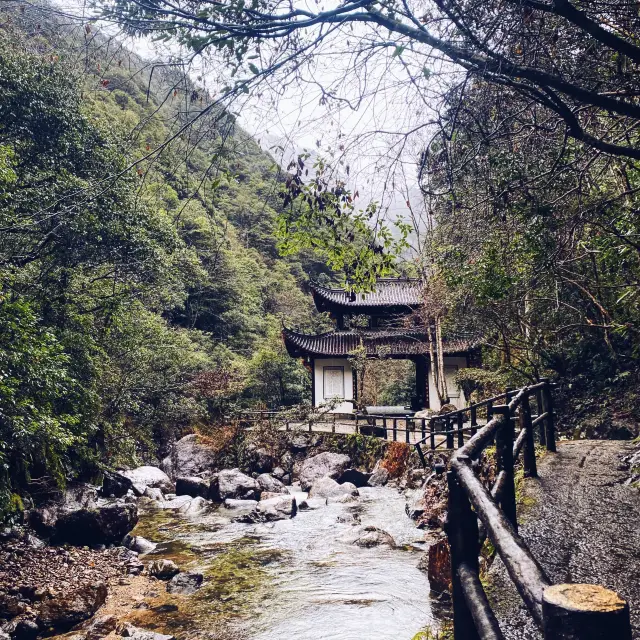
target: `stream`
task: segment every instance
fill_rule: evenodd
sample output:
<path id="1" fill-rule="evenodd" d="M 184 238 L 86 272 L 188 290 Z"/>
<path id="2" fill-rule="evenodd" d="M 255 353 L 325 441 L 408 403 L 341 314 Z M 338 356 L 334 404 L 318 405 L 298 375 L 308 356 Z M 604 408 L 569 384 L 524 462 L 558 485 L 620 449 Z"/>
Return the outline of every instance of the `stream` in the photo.
<path id="1" fill-rule="evenodd" d="M 293 519 L 261 524 L 244 524 L 231 521 L 240 512 L 222 507 L 188 518 L 170 511 L 150 507 L 142 511 L 136 533 L 161 543 L 146 559 L 171 558 L 183 569 L 201 571 L 205 576 L 204 586 L 192 596 L 171 596 L 160 589 L 132 618 L 148 627 L 173 634 L 180 638 L 227 638 L 253 640 L 411 640 L 418 631 L 433 622 L 427 575 L 416 567 L 425 549 L 424 535 L 404 513 L 405 499 L 394 487 L 360 488 L 360 497 L 353 503 L 333 503 L 311 511 L 300 511 Z M 398 545 L 395 549 L 384 546 L 361 548 L 352 544 L 365 525 L 373 525 L 391 534 Z"/>

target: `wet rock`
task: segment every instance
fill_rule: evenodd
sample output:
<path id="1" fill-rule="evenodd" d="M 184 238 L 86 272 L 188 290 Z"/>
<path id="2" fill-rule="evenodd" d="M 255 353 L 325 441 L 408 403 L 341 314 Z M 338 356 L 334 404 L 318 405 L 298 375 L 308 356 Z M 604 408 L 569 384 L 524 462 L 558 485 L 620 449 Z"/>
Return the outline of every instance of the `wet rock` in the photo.
<path id="1" fill-rule="evenodd" d="M 348 455 L 329 452 L 325 452 L 306 459 L 300 467 L 299 474 L 299 479 L 302 489 L 306 491 L 318 480 L 327 477 L 335 480 L 343 474 L 350 464 L 350 460 Z"/>
<path id="2" fill-rule="evenodd" d="M 264 448 L 259 448 L 255 450 L 253 455 L 254 461 L 252 465 L 253 469 L 259 473 L 268 473 L 273 469 L 275 462 L 274 456 Z"/>
<path id="3" fill-rule="evenodd" d="M 380 466 L 372 473 L 368 481 L 368 485 L 372 487 L 377 487 L 386 485 L 389 479 L 389 473 L 386 468 Z"/>
<path id="4" fill-rule="evenodd" d="M 218 494 L 222 500 L 230 499 L 258 499 L 260 490 L 258 483 L 252 478 L 243 473 L 239 469 L 223 470 L 218 475 Z"/>
<path id="5" fill-rule="evenodd" d="M 157 488 L 150 487 L 146 487 L 144 491 L 143 496 L 155 501 L 160 502 L 164 502 L 164 497 L 161 490 Z"/>
<path id="6" fill-rule="evenodd" d="M 394 540 L 391 535 L 384 531 L 373 526 L 366 526 L 360 536 L 355 540 L 354 544 L 358 546 L 366 548 L 384 545 L 394 548 L 396 545 Z"/>
<path id="7" fill-rule="evenodd" d="M 202 478 L 190 476 L 191 477 L 178 477 L 176 480 L 176 495 L 187 495 L 193 497 L 201 497 L 205 498 L 209 497 L 210 482 Z"/>
<path id="8" fill-rule="evenodd" d="M 201 573 L 193 572 L 183 572 L 174 576 L 167 585 L 167 592 L 182 595 L 189 595 L 195 593 L 200 587 L 203 581 L 203 576 Z"/>
<path id="9" fill-rule="evenodd" d="M 101 495 L 108 497 L 116 497 L 114 498 L 124 497 L 128 491 L 133 489 L 133 485 L 130 479 L 123 474 L 118 472 L 105 471 L 102 487 L 100 491 Z"/>
<path id="10" fill-rule="evenodd" d="M 80 509 L 63 514 L 56 520 L 53 539 L 57 543 L 65 542 L 80 546 L 90 546 L 102 544 L 112 544 L 120 541 L 136 524 L 138 519 L 137 508 L 135 504 L 117 504 L 91 509 Z"/>
<path id="11" fill-rule="evenodd" d="M 179 568 L 175 562 L 167 559 L 159 559 L 161 560 L 156 560 L 150 563 L 148 567 L 149 575 L 161 579 L 169 579 L 176 575 L 180 572 Z"/>
<path id="12" fill-rule="evenodd" d="M 124 537 L 122 544 L 124 547 L 140 554 L 146 554 L 154 551 L 157 545 L 154 543 L 141 536 L 132 536 L 128 535 Z"/>
<path id="13" fill-rule="evenodd" d="M 88 585 L 58 593 L 54 598 L 42 601 L 38 614 L 38 619 L 42 627 L 58 630 L 64 630 L 89 618 L 104 604 L 107 594 L 107 586 L 103 582 L 95 585 Z"/>
<path id="14" fill-rule="evenodd" d="M 327 498 L 308 498 L 303 501 L 301 501 L 298 505 L 299 510 L 313 510 L 321 508 L 327 505 Z"/>
<path id="15" fill-rule="evenodd" d="M 260 496 L 260 501 L 263 501 L 282 496 L 283 495 L 287 495 L 286 493 L 284 494 L 280 492 L 275 493 L 267 491 L 263 491 Z"/>
<path id="16" fill-rule="evenodd" d="M 177 441 L 172 448 L 171 454 L 162 461 L 161 466 L 162 470 L 170 476 L 174 478 L 181 477 L 191 477 L 201 475 L 208 475 L 216 468 L 217 462 L 217 454 L 212 448 L 208 446 L 195 434 L 190 434 Z"/>
<path id="17" fill-rule="evenodd" d="M 416 489 L 422 486 L 426 477 L 424 471 L 417 469 L 412 469 L 407 475 L 406 482 L 406 486 L 412 489 Z"/>
<path id="18" fill-rule="evenodd" d="M 307 438 L 303 435 L 297 435 L 292 438 L 291 443 L 291 449 L 295 452 L 305 452 L 309 445 Z"/>
<path id="19" fill-rule="evenodd" d="M 149 466 L 142 466 L 134 469 L 126 471 L 122 474 L 131 480 L 134 493 L 139 496 L 143 495 L 146 487 L 158 488 L 166 492 L 172 492 L 174 488 L 172 483 L 167 474 L 157 467 Z"/>
<path id="20" fill-rule="evenodd" d="M 144 629 L 127 624 L 122 628 L 121 635 L 124 637 L 130 638 L 133 640 L 175 640 L 175 637 L 171 635 L 162 634 L 152 631 Z"/>
<path id="21" fill-rule="evenodd" d="M 355 496 L 359 495 L 358 489 L 351 483 L 338 484 L 336 481 L 329 477 L 324 477 L 314 482 L 309 492 L 309 498 L 321 498 L 340 497 L 344 495 L 351 495 Z"/>
<path id="22" fill-rule="evenodd" d="M 286 486 L 282 482 L 271 475 L 267 473 L 263 473 L 256 478 L 256 481 L 262 491 L 274 493 L 286 493 L 287 491 Z"/>
<path id="23" fill-rule="evenodd" d="M 335 496 L 327 498 L 327 502 L 331 504 L 345 504 L 354 503 L 358 502 L 358 498 L 356 495 L 344 494 L 340 495 L 342 496 Z"/>
<path id="24" fill-rule="evenodd" d="M 411 497 L 405 506 L 405 511 L 408 516 L 413 520 L 417 520 L 421 518 L 424 514 L 426 510 L 426 505 L 422 495 L 421 496 L 418 491 L 418 495 Z"/>
<path id="25" fill-rule="evenodd" d="M 185 495 L 177 496 L 170 500 L 166 500 L 162 503 L 158 503 L 157 506 L 164 509 L 172 509 L 176 510 L 179 509 L 186 504 L 190 503 L 192 499 L 191 496 Z"/>
<path id="26" fill-rule="evenodd" d="M 451 591 L 450 547 L 447 540 L 441 540 L 430 546 L 427 554 L 427 569 L 431 591 L 441 592 Z M 424 561 L 418 566 L 424 570 Z"/>
<path id="27" fill-rule="evenodd" d="M 270 521 L 293 518 L 296 514 L 297 510 L 297 505 L 295 497 L 288 495 L 281 495 L 270 499 L 259 502 L 256 508 L 259 515 L 263 517 L 265 521 Z"/>
<path id="28" fill-rule="evenodd" d="M 86 640 L 98 640 L 106 636 L 117 628 L 117 619 L 115 615 L 103 615 L 105 616 L 100 616 L 94 619 L 86 629 Z"/>
<path id="29" fill-rule="evenodd" d="M 178 510 L 178 512 L 184 515 L 197 515 L 202 513 L 208 509 L 208 503 L 203 497 L 197 497 L 192 499 L 188 502 L 182 505 Z"/>
<path id="30" fill-rule="evenodd" d="M 341 484 L 346 483 L 350 483 L 354 485 L 358 488 L 367 486 L 371 474 L 362 472 L 356 469 L 347 469 L 337 478 L 337 482 Z"/>
<path id="31" fill-rule="evenodd" d="M 353 513 L 347 513 L 345 514 L 341 514 L 337 517 L 336 522 L 341 523 L 355 525 L 360 524 L 360 515 Z"/>

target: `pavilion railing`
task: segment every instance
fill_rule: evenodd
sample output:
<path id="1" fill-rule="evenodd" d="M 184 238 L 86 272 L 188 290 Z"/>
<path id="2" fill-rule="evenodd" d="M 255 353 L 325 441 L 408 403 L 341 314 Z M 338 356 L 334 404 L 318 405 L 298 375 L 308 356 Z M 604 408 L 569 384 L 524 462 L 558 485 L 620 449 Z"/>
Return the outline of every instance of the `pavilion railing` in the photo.
<path id="1" fill-rule="evenodd" d="M 480 580 L 479 557 L 484 537 L 489 537 L 528 610 L 543 633 L 544 640 L 593 640 L 607 638 L 630 640 L 632 636 L 628 604 L 614 593 L 598 585 L 553 585 L 518 533 L 514 465 L 522 451 L 524 476 L 537 477 L 534 437 L 534 426 L 545 424 L 546 450 L 555 451 L 555 441 L 551 384 L 546 379 L 538 384 L 507 392 L 480 404 L 491 402 L 491 412 L 487 423 L 476 431 L 451 457 L 447 479 L 449 491 L 448 501 L 447 534 L 450 547 L 454 634 L 455 640 L 500 640 L 504 638 Z M 497 477 L 492 489 L 487 489 L 473 471 L 474 462 L 489 444 L 494 442 L 496 447 Z M 531 411 L 530 397 L 537 399 L 538 415 L 534 418 Z M 515 433 L 515 421 L 519 422 L 519 434 Z M 506 399 L 504 404 L 494 404 L 500 398 Z"/>

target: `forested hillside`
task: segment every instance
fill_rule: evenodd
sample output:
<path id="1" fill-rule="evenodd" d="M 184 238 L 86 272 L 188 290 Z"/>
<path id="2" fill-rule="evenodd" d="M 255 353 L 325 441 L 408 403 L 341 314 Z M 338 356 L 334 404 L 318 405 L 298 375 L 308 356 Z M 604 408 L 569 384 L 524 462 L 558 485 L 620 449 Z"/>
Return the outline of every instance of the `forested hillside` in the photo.
<path id="1" fill-rule="evenodd" d="M 6 11 L 0 35 L 0 357 L 0 512 L 8 508 L 12 493 L 32 481 L 52 481 L 149 456 L 182 429 L 210 421 L 224 409 L 249 403 L 276 406 L 303 401 L 309 378 L 302 366 L 287 356 L 280 337 L 282 323 L 314 331 L 327 321 L 316 314 L 304 287 L 310 274 L 320 276 L 321 265 L 313 257 L 281 259 L 276 248 L 275 217 L 280 201 L 278 167 L 235 123 L 234 116 L 216 109 L 195 128 L 179 133 L 191 107 L 201 106 L 209 97 L 173 68 L 151 68 L 134 55 L 87 27 L 79 33 L 49 19 L 45 29 L 38 14 Z"/>

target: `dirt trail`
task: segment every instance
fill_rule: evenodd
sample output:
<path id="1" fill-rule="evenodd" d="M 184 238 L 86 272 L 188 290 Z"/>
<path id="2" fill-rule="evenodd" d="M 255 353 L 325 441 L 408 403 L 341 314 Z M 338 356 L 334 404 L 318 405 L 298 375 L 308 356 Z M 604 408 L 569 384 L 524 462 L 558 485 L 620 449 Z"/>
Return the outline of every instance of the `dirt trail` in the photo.
<path id="1" fill-rule="evenodd" d="M 546 454 L 538 464 L 539 478 L 526 481 L 525 495 L 534 503 L 527 509 L 520 531 L 533 553 L 554 583 L 571 582 L 598 583 L 616 591 L 630 603 L 634 639 L 640 639 L 640 490 L 623 484 L 628 475 L 621 459 L 633 450 L 632 444 L 618 441 L 576 441 L 558 443 L 558 454 Z M 496 607 L 501 627 L 509 640 L 525 640 L 542 638 L 526 611 L 501 562 L 497 559 L 490 573 L 490 596 Z"/>

